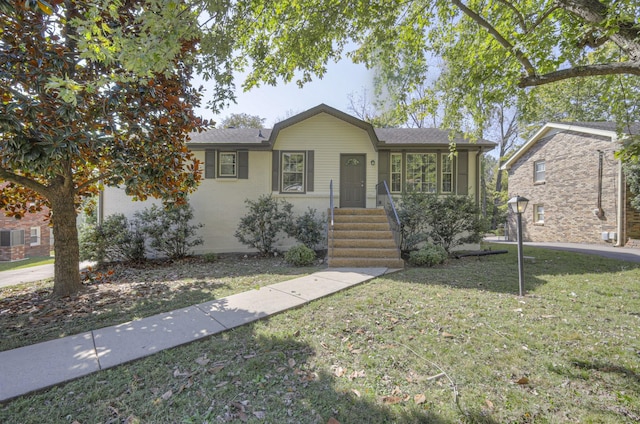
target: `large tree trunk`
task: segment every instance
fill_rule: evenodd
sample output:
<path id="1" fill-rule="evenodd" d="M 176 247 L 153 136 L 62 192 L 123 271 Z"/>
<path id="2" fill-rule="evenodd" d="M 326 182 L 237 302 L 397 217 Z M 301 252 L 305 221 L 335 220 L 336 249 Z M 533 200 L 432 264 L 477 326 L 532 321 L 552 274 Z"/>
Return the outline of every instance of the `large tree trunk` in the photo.
<path id="1" fill-rule="evenodd" d="M 72 191 L 62 188 L 55 197 L 55 199 L 51 199 L 55 254 L 53 295 L 56 297 L 64 297 L 73 295 L 83 289 L 81 282 L 79 268 L 79 252 L 78 233 L 76 223 L 77 214 L 74 201 L 74 195 Z"/>

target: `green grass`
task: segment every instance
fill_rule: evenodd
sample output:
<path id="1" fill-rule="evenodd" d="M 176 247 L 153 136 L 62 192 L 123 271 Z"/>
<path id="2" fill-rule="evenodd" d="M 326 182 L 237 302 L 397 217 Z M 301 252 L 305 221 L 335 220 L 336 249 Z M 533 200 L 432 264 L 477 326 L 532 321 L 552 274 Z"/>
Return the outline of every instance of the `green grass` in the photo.
<path id="1" fill-rule="evenodd" d="M 27 268 L 40 265 L 50 264 L 54 263 L 54 257 L 34 257 L 23 260 L 11 262 L 0 262 L 0 272 Z"/>
<path id="2" fill-rule="evenodd" d="M 0 422 L 26 423 L 59 422 L 202 423 L 206 422 L 327 423 L 331 417 L 342 423 L 614 423 L 637 422 L 640 418 L 640 271 L 639 265 L 580 254 L 524 247 L 526 256 L 536 256 L 536 264 L 525 264 L 525 298 L 518 297 L 517 259 L 513 246 L 508 254 L 453 260 L 442 266 L 424 269 L 412 268 L 377 279 L 304 306 L 231 331 L 9 402 L 0 408 Z"/>

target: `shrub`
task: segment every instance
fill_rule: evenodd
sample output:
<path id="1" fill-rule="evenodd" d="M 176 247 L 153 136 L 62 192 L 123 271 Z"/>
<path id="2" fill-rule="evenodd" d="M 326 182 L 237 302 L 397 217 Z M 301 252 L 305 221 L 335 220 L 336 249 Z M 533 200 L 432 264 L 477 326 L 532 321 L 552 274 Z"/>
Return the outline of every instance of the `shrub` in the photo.
<path id="1" fill-rule="evenodd" d="M 92 260 L 100 263 L 123 260 L 137 262 L 145 261 L 145 236 L 140 227 L 140 222 L 135 219 L 130 221 L 122 214 L 114 214 L 105 218 L 102 224 L 85 225 L 81 228 L 79 236 L 80 254 L 80 260 Z"/>
<path id="2" fill-rule="evenodd" d="M 410 251 L 414 249 L 419 245 L 427 240 L 427 224 L 425 203 L 427 199 L 425 193 L 415 192 L 410 192 L 403 194 L 397 211 L 399 219 L 401 223 L 401 250 L 406 251 Z"/>
<path id="3" fill-rule="evenodd" d="M 425 266 L 430 267 L 439 264 L 444 263 L 448 256 L 448 255 L 444 248 L 430 243 L 427 243 L 419 250 L 411 252 L 409 258 L 409 263 L 414 266 Z"/>
<path id="4" fill-rule="evenodd" d="M 286 252 L 284 258 L 286 262 L 292 265 L 297 266 L 308 266 L 313 264 L 316 260 L 316 256 L 315 251 L 304 245 L 296 245 L 290 249 Z"/>
<path id="5" fill-rule="evenodd" d="M 326 232 L 325 225 L 326 219 L 324 213 L 319 217 L 316 216 L 316 210 L 308 207 L 308 210 L 303 214 L 294 219 L 291 226 L 287 230 L 287 234 L 310 249 L 315 250 L 320 246 L 324 246 L 325 236 Z"/>
<path id="6" fill-rule="evenodd" d="M 193 217 L 193 208 L 187 204 L 181 205 L 170 205 L 164 208 L 155 205 L 140 212 L 136 212 L 135 216 L 142 224 L 141 229 L 149 238 L 151 248 L 171 259 L 177 259 L 185 257 L 191 254 L 191 248 L 204 243 L 202 237 L 197 235 L 197 230 L 203 227 L 203 224 L 189 224 Z"/>
<path id="7" fill-rule="evenodd" d="M 242 243 L 248 246 L 256 249 L 263 254 L 273 253 L 280 232 L 286 232 L 292 225 L 292 205 L 284 200 L 279 200 L 274 198 L 270 195 L 262 195 L 257 201 L 245 200 L 249 211 L 246 215 L 241 218 L 239 225 L 235 233 L 235 237 Z"/>
<path id="8" fill-rule="evenodd" d="M 468 243 L 477 243 L 482 239 L 483 226 L 479 210 L 474 201 L 467 197 L 450 195 L 446 196 L 440 196 L 428 193 L 410 193 L 403 196 L 400 206 L 399 215 L 402 225 L 402 250 L 406 251 L 411 250 L 418 246 L 423 242 L 427 241 L 443 247 L 448 254 L 455 247 Z"/>

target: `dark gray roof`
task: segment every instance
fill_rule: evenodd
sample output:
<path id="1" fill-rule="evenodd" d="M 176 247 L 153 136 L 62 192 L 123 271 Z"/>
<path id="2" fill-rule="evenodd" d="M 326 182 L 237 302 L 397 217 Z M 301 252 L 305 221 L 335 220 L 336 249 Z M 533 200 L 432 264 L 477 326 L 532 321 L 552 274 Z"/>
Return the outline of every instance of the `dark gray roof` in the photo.
<path id="1" fill-rule="evenodd" d="M 390 145 L 449 145 L 451 141 L 460 144 L 475 144 L 479 146 L 488 147 L 493 147 L 497 144 L 480 138 L 474 142 L 460 135 L 454 136 L 451 140 L 449 131 L 432 128 L 383 128 L 374 130 L 381 144 Z"/>
<path id="2" fill-rule="evenodd" d="M 193 147 L 197 146 L 201 148 L 212 147 L 224 145 L 228 148 L 237 147 L 260 149 L 269 149 L 274 144 L 280 130 L 289 126 L 296 124 L 320 113 L 326 113 L 360 128 L 367 132 L 375 149 L 387 146 L 399 147 L 448 146 L 452 140 L 460 145 L 472 145 L 491 148 L 495 147 L 496 143 L 481 139 L 473 141 L 458 135 L 450 139 L 448 131 L 430 128 L 388 128 L 374 129 L 371 124 L 325 104 L 322 104 L 287 119 L 276 124 L 273 129 L 253 129 L 239 128 L 213 129 L 199 133 L 190 134 L 191 139 L 189 143 Z"/>
<path id="3" fill-rule="evenodd" d="M 271 129 L 237 128 L 228 128 L 226 129 L 213 129 L 199 133 L 195 132 L 190 134 L 191 139 L 189 143 L 200 144 L 250 144 L 267 142 L 271 133 Z"/>

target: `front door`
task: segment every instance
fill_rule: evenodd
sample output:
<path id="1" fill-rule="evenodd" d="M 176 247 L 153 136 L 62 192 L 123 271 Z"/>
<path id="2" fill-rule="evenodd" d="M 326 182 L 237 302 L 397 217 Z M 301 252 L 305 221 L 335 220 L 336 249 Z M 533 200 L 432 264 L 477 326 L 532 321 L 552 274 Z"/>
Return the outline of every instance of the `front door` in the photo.
<path id="1" fill-rule="evenodd" d="M 340 208 L 366 208 L 366 155 L 362 154 L 341 154 L 340 177 Z"/>

